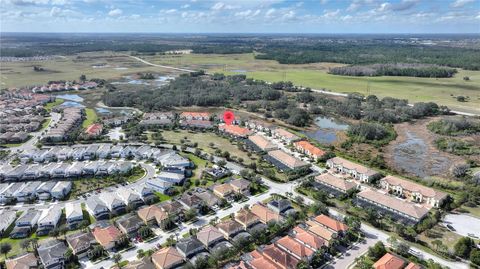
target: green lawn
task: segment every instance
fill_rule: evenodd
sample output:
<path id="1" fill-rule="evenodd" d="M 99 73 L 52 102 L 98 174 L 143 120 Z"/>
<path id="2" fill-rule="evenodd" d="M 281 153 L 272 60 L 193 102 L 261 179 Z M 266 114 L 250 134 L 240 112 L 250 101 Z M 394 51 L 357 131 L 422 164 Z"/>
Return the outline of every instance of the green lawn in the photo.
<path id="1" fill-rule="evenodd" d="M 161 193 L 159 192 L 155 192 L 155 195 L 159 198 L 159 202 L 161 202 L 166 201 L 171 199 L 172 197 Z"/>
<path id="2" fill-rule="evenodd" d="M 43 129 L 47 128 L 51 121 L 51 118 L 46 118 L 42 123 L 41 130 L 45 130 Z"/>
<path id="3" fill-rule="evenodd" d="M 57 106 L 61 104 L 65 101 L 64 99 L 56 98 L 54 102 L 47 103 L 45 106 L 45 109 L 50 113 L 53 108 L 53 107 Z"/>
<path id="4" fill-rule="evenodd" d="M 185 138 L 186 136 L 189 143 L 198 143 L 198 148 L 210 154 L 214 153 L 217 148 L 223 151 L 228 151 L 232 156 L 236 156 L 244 159 L 244 163 L 247 164 L 253 161 L 251 157 L 248 157 L 247 152 L 240 151 L 235 143 L 230 142 L 230 140 L 219 136 L 214 133 L 210 132 L 193 132 L 185 130 L 176 130 L 174 131 L 162 131 L 162 135 L 166 142 L 178 145 L 180 145 L 180 140 Z M 214 143 L 214 145 L 212 148 L 209 144 Z"/>
<path id="5" fill-rule="evenodd" d="M 468 207 L 464 205 L 460 207 L 462 208 L 460 209 L 467 211 L 468 211 L 468 213 L 478 218 L 480 218 L 480 206 L 474 207 Z"/>
<path id="6" fill-rule="evenodd" d="M 82 125 L 83 128 L 86 128 L 95 122 L 98 118 L 98 117 L 94 109 L 90 108 L 85 108 L 86 118 L 83 122 Z"/>

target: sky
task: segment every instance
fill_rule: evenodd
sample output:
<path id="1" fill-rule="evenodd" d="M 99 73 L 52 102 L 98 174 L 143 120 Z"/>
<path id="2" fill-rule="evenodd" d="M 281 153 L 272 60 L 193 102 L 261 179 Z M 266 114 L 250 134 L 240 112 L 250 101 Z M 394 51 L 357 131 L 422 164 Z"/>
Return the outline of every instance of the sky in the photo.
<path id="1" fill-rule="evenodd" d="M 281 0 L 225 0 L 219 1 L 199 0 L 35 0 L 0 0 L 0 32 L 141 32 L 164 33 L 480 33 L 480 0 L 309 0 L 305 1 Z"/>

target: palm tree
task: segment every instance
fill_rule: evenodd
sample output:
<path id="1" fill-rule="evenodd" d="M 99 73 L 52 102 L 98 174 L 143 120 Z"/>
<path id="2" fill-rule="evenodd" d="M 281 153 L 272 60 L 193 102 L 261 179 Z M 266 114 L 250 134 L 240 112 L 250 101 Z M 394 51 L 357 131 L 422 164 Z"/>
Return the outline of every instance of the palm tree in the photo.
<path id="1" fill-rule="evenodd" d="M 0 245 L 0 253 L 5 255 L 5 259 L 6 259 L 8 254 L 11 250 L 12 248 L 11 244 L 7 243 L 3 243 L 1 244 Z"/>
<path id="2" fill-rule="evenodd" d="M 121 254 L 117 253 L 112 256 L 112 257 L 118 268 L 121 269 L 121 265 L 120 262 L 122 258 Z"/>

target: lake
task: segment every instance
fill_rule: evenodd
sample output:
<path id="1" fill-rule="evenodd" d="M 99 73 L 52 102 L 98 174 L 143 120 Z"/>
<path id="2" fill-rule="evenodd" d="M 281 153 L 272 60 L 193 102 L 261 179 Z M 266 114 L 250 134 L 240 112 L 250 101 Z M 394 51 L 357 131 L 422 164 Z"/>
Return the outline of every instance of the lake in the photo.
<path id="1" fill-rule="evenodd" d="M 337 141 L 337 132 L 342 132 L 348 129 L 349 125 L 345 123 L 332 118 L 324 117 L 317 117 L 314 122 L 318 127 L 318 129 L 311 131 L 304 132 L 307 136 L 323 144 L 331 144 Z"/>

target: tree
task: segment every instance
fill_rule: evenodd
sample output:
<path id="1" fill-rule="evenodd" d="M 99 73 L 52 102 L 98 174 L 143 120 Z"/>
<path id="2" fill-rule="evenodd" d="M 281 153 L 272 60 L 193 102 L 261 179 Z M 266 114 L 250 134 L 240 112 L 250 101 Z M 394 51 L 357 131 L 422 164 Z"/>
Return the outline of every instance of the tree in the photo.
<path id="1" fill-rule="evenodd" d="M 379 241 L 373 246 L 368 249 L 368 254 L 373 260 L 377 260 L 387 253 L 386 249 L 384 245 L 381 241 Z"/>
<path id="2" fill-rule="evenodd" d="M 87 78 L 86 79 L 86 75 L 82 74 L 83 75 L 80 75 L 79 79 L 81 82 L 85 82 Z"/>
<path id="3" fill-rule="evenodd" d="M 152 231 L 149 227 L 145 226 L 141 227 L 138 231 L 138 233 L 142 239 L 145 239 L 151 236 L 152 235 Z"/>
<path id="4" fill-rule="evenodd" d="M 443 242 L 440 240 L 436 239 L 436 240 L 431 241 L 431 243 L 435 249 L 437 252 L 439 248 L 441 248 L 439 247 L 443 245 Z"/>
<path id="5" fill-rule="evenodd" d="M 117 267 L 121 269 L 121 265 L 120 262 L 122 258 L 121 254 L 117 253 L 112 256 L 112 257 L 114 261 L 117 266 Z"/>
<path id="6" fill-rule="evenodd" d="M 68 248 L 64 254 L 64 257 L 67 263 L 72 262 L 74 257 L 72 249 Z"/>
<path id="7" fill-rule="evenodd" d="M 6 259 L 8 254 L 11 250 L 12 248 L 11 244 L 7 243 L 1 243 L 0 246 L 0 253 L 5 255 L 5 259 Z"/>
<path id="8" fill-rule="evenodd" d="M 470 260 L 472 263 L 477 265 L 480 266 L 480 250 L 478 249 L 473 249 L 470 254 Z"/>
<path id="9" fill-rule="evenodd" d="M 299 269 L 308 269 L 309 267 L 308 263 L 304 260 L 302 260 L 297 264 L 296 268 Z"/>
<path id="10" fill-rule="evenodd" d="M 20 244 L 21 248 L 27 251 L 28 251 L 29 247 L 30 247 L 31 243 L 30 239 L 25 239 L 21 241 Z"/>
<path id="11" fill-rule="evenodd" d="M 465 102 L 466 100 L 465 96 L 457 96 L 456 98 L 458 102 Z"/>
<path id="12" fill-rule="evenodd" d="M 402 242 L 398 242 L 400 243 L 397 243 L 396 249 L 399 254 L 403 256 L 407 256 L 409 252 L 410 248 L 410 246 L 409 245 Z"/>
<path id="13" fill-rule="evenodd" d="M 455 255 L 461 257 L 465 259 L 468 259 L 471 251 L 472 251 L 473 248 L 475 248 L 475 243 L 471 238 L 467 237 L 462 237 L 455 243 L 454 247 L 454 251 Z"/>

